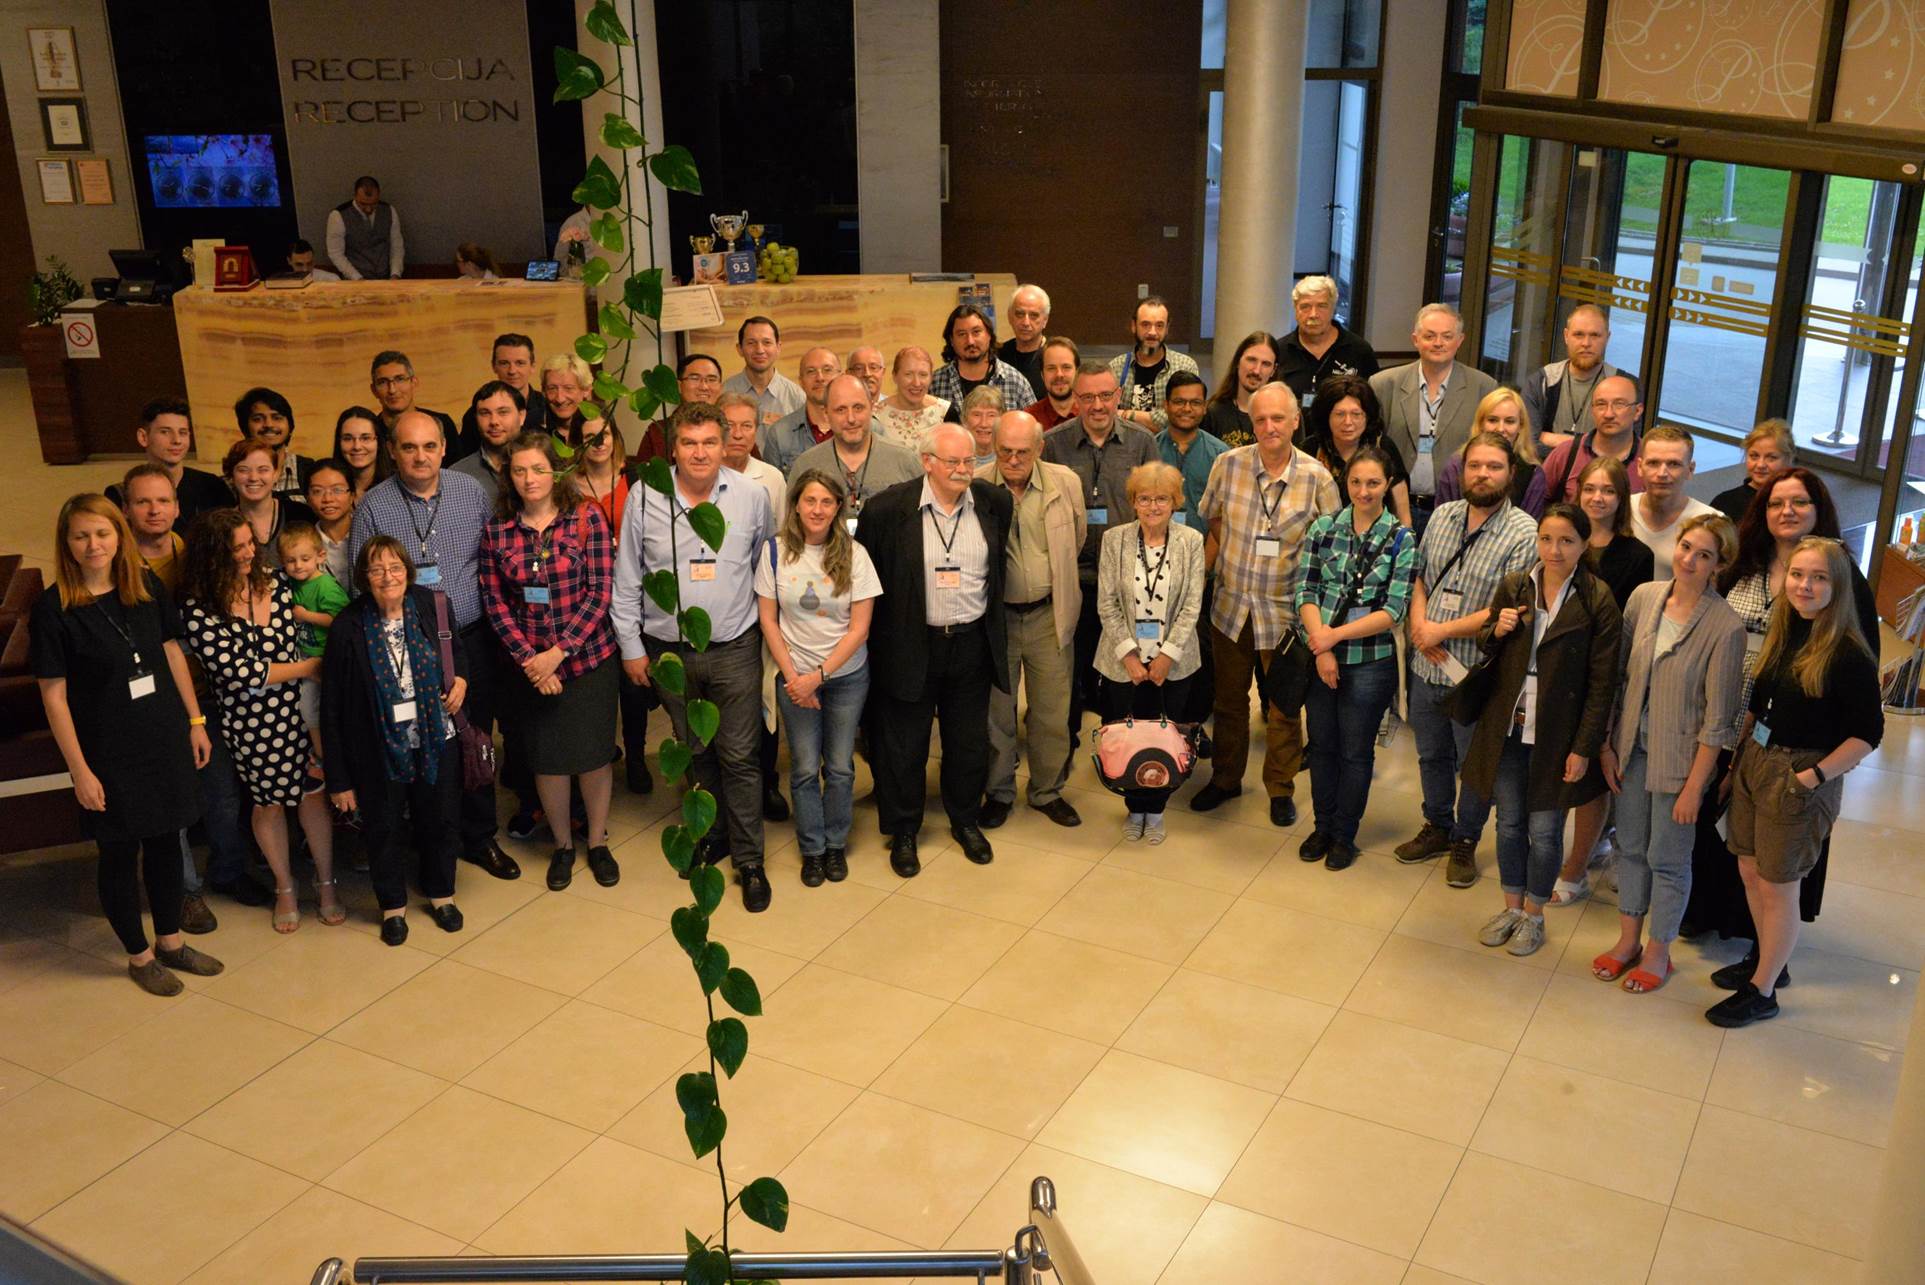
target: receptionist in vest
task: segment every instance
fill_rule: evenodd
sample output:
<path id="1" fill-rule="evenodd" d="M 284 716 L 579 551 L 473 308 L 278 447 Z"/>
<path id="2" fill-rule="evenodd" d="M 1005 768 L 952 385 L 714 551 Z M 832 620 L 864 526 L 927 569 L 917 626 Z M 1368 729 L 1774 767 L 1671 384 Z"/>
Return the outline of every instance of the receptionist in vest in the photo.
<path id="1" fill-rule="evenodd" d="M 348 280 L 396 278 L 403 276 L 404 246 L 398 211 L 382 199 L 379 181 L 369 175 L 355 180 L 352 199 L 334 208 L 327 217 L 325 238 L 328 257 L 341 277 Z"/>

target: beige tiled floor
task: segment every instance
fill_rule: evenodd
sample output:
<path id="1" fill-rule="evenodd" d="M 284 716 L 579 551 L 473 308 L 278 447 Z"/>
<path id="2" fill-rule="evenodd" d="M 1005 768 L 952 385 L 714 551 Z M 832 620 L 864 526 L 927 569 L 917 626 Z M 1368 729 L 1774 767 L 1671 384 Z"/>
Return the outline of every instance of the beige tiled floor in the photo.
<path id="1" fill-rule="evenodd" d="M 1704 1023 L 1705 975 L 1733 946 L 1685 945 L 1678 978 L 1657 996 L 1631 997 L 1590 980 L 1585 966 L 1616 930 L 1608 904 L 1554 913 L 1550 945 L 1529 961 L 1481 950 L 1471 936 L 1496 899 L 1489 877 L 1466 893 L 1384 854 L 1415 825 L 1417 784 L 1407 734 L 1381 756 L 1361 864 L 1338 876 L 1295 859 L 1300 833 L 1268 826 L 1254 764 L 1245 796 L 1208 818 L 1177 808 L 1161 849 L 1120 844 L 1120 807 L 1079 763 L 1070 794 L 1087 823 L 1067 832 L 1019 806 L 988 868 L 970 866 L 932 824 L 920 879 L 895 880 L 862 807 L 847 884 L 802 890 L 788 827 L 770 828 L 775 907 L 752 918 L 729 896 L 714 933 L 759 981 L 766 1004 L 740 1077 L 722 1082 L 731 1178 L 780 1175 L 796 1206 L 788 1237 L 737 1227 L 738 1243 L 763 1248 L 993 1247 L 1020 1226 L 1027 1180 L 1050 1173 L 1084 1252 L 1104 1282 L 1746 1281 L 1846 1280 L 1863 1245 L 1925 947 L 1925 817 L 1912 794 L 1925 772 L 1925 730 L 1894 720 L 1889 745 L 1848 783 L 1825 913 L 1801 947 L 1779 1021 L 1729 1034 Z M 260 913 L 221 903 L 222 929 L 201 944 L 232 967 L 174 1002 L 149 999 L 127 983 L 97 911 L 86 850 L 23 854 L 0 867 L 0 1208 L 137 1283 L 302 1281 L 324 1254 L 678 1251 L 684 1226 L 706 1235 L 719 1221 L 714 1170 L 687 1152 L 673 1078 L 702 1065 L 702 996 L 665 924 L 685 889 L 658 861 L 665 798 L 617 798 L 622 885 L 545 892 L 535 844 L 517 848 L 531 874 L 507 885 L 461 868 L 468 931 L 446 937 L 421 918 L 406 948 L 381 947 L 369 921 L 275 937 Z M 36 553 L 47 515 L 8 509 L 0 537 Z M 48 494 L 98 484 L 120 465 L 38 471 Z"/>

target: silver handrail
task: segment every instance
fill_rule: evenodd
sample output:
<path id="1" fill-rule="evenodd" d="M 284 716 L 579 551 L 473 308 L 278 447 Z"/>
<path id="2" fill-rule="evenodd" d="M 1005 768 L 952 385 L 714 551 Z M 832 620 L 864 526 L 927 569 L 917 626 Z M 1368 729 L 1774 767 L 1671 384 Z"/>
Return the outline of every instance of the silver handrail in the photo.
<path id="1" fill-rule="evenodd" d="M 684 1255 L 596 1255 L 578 1256 L 361 1258 L 354 1262 L 353 1279 L 361 1285 L 486 1285 L 497 1282 L 559 1281 L 568 1282 L 682 1281 L 686 1263 Z M 1009 1251 L 941 1251 L 937 1252 L 809 1253 L 735 1253 L 732 1257 L 735 1276 L 751 1279 L 790 1279 L 950 1277 L 973 1278 L 980 1282 L 1010 1280 Z M 338 1268 L 342 1260 L 332 1259 L 320 1269 Z M 313 1285 L 325 1285 L 318 1271 Z"/>
<path id="2" fill-rule="evenodd" d="M 1055 1186 L 1048 1176 L 1039 1176 L 1032 1181 L 1029 1201 L 1032 1226 L 1038 1234 L 1038 1251 L 1033 1255 L 1035 1272 L 1053 1271 L 1062 1285 L 1095 1285 L 1095 1277 L 1083 1259 L 1058 1211 Z M 1022 1239 L 1019 1233 L 1018 1251 L 1022 1250 Z"/>

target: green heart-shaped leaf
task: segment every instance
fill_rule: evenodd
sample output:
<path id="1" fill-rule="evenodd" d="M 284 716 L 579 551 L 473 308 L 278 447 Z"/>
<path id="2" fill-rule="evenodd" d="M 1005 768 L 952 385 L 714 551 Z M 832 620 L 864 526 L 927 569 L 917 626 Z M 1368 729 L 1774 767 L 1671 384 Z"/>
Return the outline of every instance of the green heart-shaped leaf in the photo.
<path id="1" fill-rule="evenodd" d="M 671 825 L 664 830 L 662 841 L 663 852 L 670 865 L 680 874 L 689 872 L 693 862 L 694 842 L 682 825 Z"/>
<path id="2" fill-rule="evenodd" d="M 686 1135 L 696 1158 L 704 1156 L 719 1146 L 726 1134 L 727 1118 L 720 1106 L 711 1106 L 705 1110 L 685 1117 L 684 1126 Z"/>
<path id="3" fill-rule="evenodd" d="M 672 653 L 665 653 L 652 662 L 650 672 L 652 684 L 661 691 L 676 696 L 684 695 L 686 679 L 686 672 L 680 657 Z"/>
<path id="4" fill-rule="evenodd" d="M 707 939 L 708 917 L 693 907 L 678 907 L 671 915 L 671 930 L 677 942 L 693 960 Z"/>
<path id="5" fill-rule="evenodd" d="M 648 158 L 647 164 L 654 177 L 669 189 L 699 195 L 702 190 L 698 171 L 693 157 L 686 147 L 679 145 L 669 145 Z"/>
<path id="6" fill-rule="evenodd" d="M 726 535 L 727 523 L 719 508 L 711 501 L 704 501 L 688 512 L 690 526 L 711 550 L 719 552 Z"/>
<path id="7" fill-rule="evenodd" d="M 748 1045 L 748 1033 L 745 1025 L 738 1018 L 728 1017 L 712 1021 L 707 1027 L 707 1041 L 711 1054 L 727 1075 L 732 1079 L 745 1057 Z"/>
<path id="8" fill-rule="evenodd" d="M 629 389 L 617 379 L 604 373 L 598 372 L 594 375 L 592 386 L 594 396 L 597 400 L 611 404 L 619 401 L 629 395 Z"/>
<path id="9" fill-rule="evenodd" d="M 693 837 L 699 840 L 712 828 L 717 814 L 717 803 L 715 797 L 706 790 L 698 787 L 687 792 L 683 797 L 681 810 L 685 826 Z M 691 707 L 700 702 L 691 702 Z"/>
<path id="10" fill-rule="evenodd" d="M 585 362 L 594 365 L 602 361 L 607 352 L 607 342 L 600 334 L 588 333 L 577 337 L 574 343 L 574 352 Z"/>
<path id="11" fill-rule="evenodd" d="M 661 494 L 667 495 L 671 493 L 673 486 L 673 479 L 670 466 L 666 459 L 656 456 L 648 460 L 643 467 L 643 480 L 649 488 Z"/>
<path id="12" fill-rule="evenodd" d="M 605 162 L 598 156 L 590 160 L 582 179 L 573 190 L 572 196 L 577 204 L 597 209 L 609 209 L 621 204 L 621 190 L 618 178 Z"/>
<path id="13" fill-rule="evenodd" d="M 759 1016 L 762 1012 L 762 1004 L 757 985 L 751 975 L 742 969 L 731 967 L 724 976 L 719 989 L 725 1001 L 738 1012 L 745 1016 Z"/>
<path id="14" fill-rule="evenodd" d="M 611 304 L 603 304 L 598 313 L 598 324 L 600 332 L 606 336 L 619 340 L 633 340 L 637 338 L 636 332 L 620 309 Z"/>
<path id="15" fill-rule="evenodd" d="M 712 743 L 719 726 L 719 711 L 714 702 L 700 699 L 688 702 L 687 716 L 691 733 L 697 737 L 700 744 L 707 745 Z"/>
<path id="16" fill-rule="evenodd" d="M 618 215 L 611 211 L 598 216 L 591 221 L 589 232 L 594 243 L 609 252 L 619 254 L 624 250 L 625 242 L 621 220 Z"/>
<path id="17" fill-rule="evenodd" d="M 612 272 L 612 268 L 607 260 L 596 257 L 586 261 L 582 270 L 582 279 L 589 287 L 598 286 L 607 280 Z"/>
<path id="18" fill-rule="evenodd" d="M 599 131 L 599 136 L 602 143 L 611 149 L 624 150 L 639 148 L 645 145 L 645 139 L 636 127 L 624 117 L 615 113 L 606 113 Z"/>
<path id="19" fill-rule="evenodd" d="M 600 90 L 606 82 L 599 64 L 573 50 L 559 46 L 554 49 L 554 62 L 557 84 L 553 100 L 557 103 L 581 100 Z"/>
<path id="20" fill-rule="evenodd" d="M 706 1250 L 690 1254 L 686 1260 L 683 1279 L 690 1285 L 730 1285 L 732 1277 L 732 1268 L 727 1254 L 718 1249 Z M 704 1153 L 698 1148 L 697 1155 Z"/>
<path id="21" fill-rule="evenodd" d="M 649 268 L 631 275 L 624 283 L 624 300 L 632 311 L 651 320 L 660 320 L 663 292 L 663 271 L 659 268 Z"/>
<path id="22" fill-rule="evenodd" d="M 690 749 L 671 737 L 663 739 L 659 751 L 659 768 L 667 780 L 671 783 L 682 778 L 692 764 L 692 753 Z"/>
<path id="23" fill-rule="evenodd" d="M 691 887 L 697 906 L 706 914 L 712 914 L 720 903 L 725 887 L 725 879 L 720 870 L 713 866 L 704 866 L 691 872 Z M 726 970 L 726 951 L 721 951 L 722 962 L 713 983 L 705 982 L 705 991 L 713 991 L 719 983 L 721 972 Z M 697 961 L 706 969 L 706 956 L 704 961 Z"/>
<path id="24" fill-rule="evenodd" d="M 645 575 L 643 579 L 643 589 L 659 609 L 666 613 L 673 613 L 679 608 L 679 588 L 675 572 L 668 569 L 659 569 Z M 663 657 L 654 662 L 658 665 Z"/>
<path id="25" fill-rule="evenodd" d="M 632 40 L 621 22 L 612 0 L 597 0 L 583 22 L 589 33 L 605 43 L 619 47 L 631 44 Z"/>
<path id="26" fill-rule="evenodd" d="M 643 385 L 663 405 L 676 405 L 682 401 L 678 380 L 672 368 L 663 364 L 659 364 L 643 374 Z"/>
<path id="27" fill-rule="evenodd" d="M 679 1076 L 676 1085 L 676 1095 L 678 1103 L 685 1116 L 714 1105 L 717 1101 L 717 1088 L 712 1074 L 705 1072 L 689 1072 Z"/>
<path id="28" fill-rule="evenodd" d="M 738 1196 L 738 1203 L 744 1214 L 755 1222 L 777 1232 L 785 1231 L 789 1215 L 789 1197 L 783 1185 L 773 1177 L 761 1177 L 744 1187 Z"/>
<path id="29" fill-rule="evenodd" d="M 728 951 L 720 943 L 711 941 L 706 944 L 694 962 L 697 974 L 703 985 L 705 995 L 713 993 L 726 973 L 728 965 Z M 715 882 L 718 889 L 724 884 L 720 872 L 712 867 L 704 867 L 706 871 L 717 876 Z"/>
<path id="30" fill-rule="evenodd" d="M 681 612 L 678 618 L 683 637 L 699 652 L 706 650 L 712 635 L 712 622 L 704 609 L 697 607 Z"/>

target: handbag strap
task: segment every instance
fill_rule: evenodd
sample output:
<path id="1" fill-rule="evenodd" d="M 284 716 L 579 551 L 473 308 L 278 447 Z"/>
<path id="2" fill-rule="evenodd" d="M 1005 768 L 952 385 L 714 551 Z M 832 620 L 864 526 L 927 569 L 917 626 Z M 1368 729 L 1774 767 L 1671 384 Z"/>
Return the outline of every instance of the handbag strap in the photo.
<path id="1" fill-rule="evenodd" d="M 431 590 L 435 604 L 437 644 L 442 673 L 444 694 L 451 689 L 455 676 L 452 642 L 453 636 L 449 603 L 445 593 L 438 588 Z"/>

